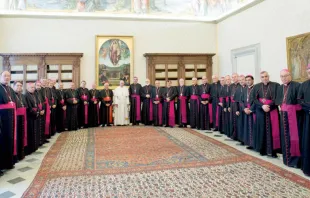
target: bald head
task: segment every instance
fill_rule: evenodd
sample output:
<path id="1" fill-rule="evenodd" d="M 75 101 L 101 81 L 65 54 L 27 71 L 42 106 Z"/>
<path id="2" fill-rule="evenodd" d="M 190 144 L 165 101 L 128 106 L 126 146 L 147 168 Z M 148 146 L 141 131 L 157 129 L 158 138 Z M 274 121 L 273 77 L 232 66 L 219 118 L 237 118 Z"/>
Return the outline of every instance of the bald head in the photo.
<path id="1" fill-rule="evenodd" d="M 217 83 L 219 79 L 217 75 L 213 75 L 212 77 L 212 81 L 213 83 Z"/>
<path id="2" fill-rule="evenodd" d="M 239 75 L 237 73 L 233 73 L 232 75 L 232 79 L 233 83 L 238 83 L 238 79 Z"/>
<path id="3" fill-rule="evenodd" d="M 184 86 L 184 79 L 182 78 L 180 79 L 179 80 L 179 84 L 180 86 Z"/>
<path id="4" fill-rule="evenodd" d="M 27 91 L 31 93 L 34 93 L 36 88 L 35 89 L 35 84 L 33 83 L 27 83 Z"/>
<path id="5" fill-rule="evenodd" d="M 207 83 L 207 78 L 208 77 L 204 76 L 202 78 L 202 83 L 205 84 Z"/>
<path id="6" fill-rule="evenodd" d="M 10 72 L 6 71 L 3 71 L 1 74 L 1 83 L 7 85 L 9 85 L 11 79 L 11 75 Z"/>
<path id="7" fill-rule="evenodd" d="M 192 79 L 192 85 L 197 85 L 197 79 L 198 78 L 194 77 Z"/>

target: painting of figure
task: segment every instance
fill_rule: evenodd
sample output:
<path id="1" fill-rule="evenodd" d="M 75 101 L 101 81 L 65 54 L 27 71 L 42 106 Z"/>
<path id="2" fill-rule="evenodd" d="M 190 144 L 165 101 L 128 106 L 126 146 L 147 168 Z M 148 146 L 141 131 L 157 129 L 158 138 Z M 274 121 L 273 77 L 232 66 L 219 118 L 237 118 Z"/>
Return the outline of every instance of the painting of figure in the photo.
<path id="1" fill-rule="evenodd" d="M 130 83 L 130 78 L 133 74 L 133 36 L 96 36 L 96 78 L 97 86 L 103 87 L 104 83 L 108 82 L 112 88 L 118 85 L 119 80 L 124 80 L 126 85 Z"/>
<path id="2" fill-rule="evenodd" d="M 6 0 L 8 9 L 13 10 L 19 9 L 20 10 L 34 11 L 73 12 L 95 12 L 101 14 L 125 14 L 144 15 L 179 16 L 187 16 L 208 17 L 212 18 L 221 16 L 231 11 L 239 9 L 244 6 L 255 1 L 260 1 L 258 0 Z"/>
<path id="3" fill-rule="evenodd" d="M 291 71 L 293 80 L 301 82 L 305 81 L 307 79 L 307 75 L 305 71 L 308 64 L 310 64 L 310 33 L 306 33 L 300 35 L 289 37 L 287 39 L 287 62 L 289 70 Z"/>

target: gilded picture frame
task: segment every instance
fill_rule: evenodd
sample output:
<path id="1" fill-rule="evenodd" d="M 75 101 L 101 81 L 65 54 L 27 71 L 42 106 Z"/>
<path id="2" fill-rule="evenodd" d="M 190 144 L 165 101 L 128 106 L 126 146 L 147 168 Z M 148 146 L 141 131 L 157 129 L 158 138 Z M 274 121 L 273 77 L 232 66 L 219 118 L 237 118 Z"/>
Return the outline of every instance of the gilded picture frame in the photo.
<path id="1" fill-rule="evenodd" d="M 125 86 L 129 86 L 133 78 L 134 64 L 134 40 L 133 36 L 118 36 L 100 35 L 96 35 L 96 47 L 95 51 L 96 57 L 96 84 L 98 89 L 103 89 L 104 83 L 108 82 L 111 89 L 115 89 L 119 84 L 120 80 L 124 80 Z"/>
<path id="2" fill-rule="evenodd" d="M 307 80 L 307 73 L 305 72 L 308 64 L 310 64 L 310 32 L 286 38 L 287 52 L 287 63 L 289 71 L 291 72 L 292 78 L 295 81 L 302 82 Z"/>

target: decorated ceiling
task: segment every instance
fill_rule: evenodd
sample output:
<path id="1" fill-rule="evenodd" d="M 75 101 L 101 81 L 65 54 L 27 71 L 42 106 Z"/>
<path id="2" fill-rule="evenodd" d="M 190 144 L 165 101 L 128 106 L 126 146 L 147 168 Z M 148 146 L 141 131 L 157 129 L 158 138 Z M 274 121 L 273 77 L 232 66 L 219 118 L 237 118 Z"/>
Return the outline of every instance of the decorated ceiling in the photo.
<path id="1" fill-rule="evenodd" d="M 221 18 L 227 14 L 238 10 L 258 0 L 2 0 L 7 2 L 4 8 L 7 10 L 35 12 L 45 11 L 70 13 L 74 12 L 78 13 L 80 12 L 93 13 L 97 15 L 112 14 L 119 15 L 148 16 L 173 17 L 189 17 L 194 18 L 196 17 L 215 20 Z"/>

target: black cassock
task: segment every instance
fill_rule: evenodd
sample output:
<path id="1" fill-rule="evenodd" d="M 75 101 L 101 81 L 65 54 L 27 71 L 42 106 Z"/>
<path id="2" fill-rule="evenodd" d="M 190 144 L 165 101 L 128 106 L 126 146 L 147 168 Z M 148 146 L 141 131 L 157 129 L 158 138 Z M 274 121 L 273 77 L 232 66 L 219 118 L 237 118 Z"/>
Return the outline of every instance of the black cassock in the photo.
<path id="1" fill-rule="evenodd" d="M 235 140 L 239 139 L 238 138 L 238 124 L 236 112 L 239 111 L 239 105 L 238 101 L 234 100 L 235 98 L 235 94 L 237 94 L 236 98 L 240 98 L 239 97 L 238 93 L 236 93 L 237 89 L 239 89 L 240 85 L 239 83 L 234 83 L 230 85 L 230 99 L 230 117 L 231 119 L 229 121 L 230 128 L 230 132 L 229 132 L 228 136 Z"/>
<path id="2" fill-rule="evenodd" d="M 190 124 L 191 128 L 195 128 L 200 129 L 199 109 L 200 103 L 200 99 L 199 95 L 200 91 L 200 87 L 197 85 L 193 85 L 188 87 L 189 94 L 190 100 L 189 98 L 190 106 Z"/>
<path id="3" fill-rule="evenodd" d="M 152 95 L 152 90 L 153 86 L 151 85 L 146 85 L 144 86 L 143 86 L 140 93 L 141 93 L 142 105 L 141 122 L 146 125 L 151 125 L 153 120 L 153 115 L 151 113 L 151 109 L 153 108 L 152 104 L 151 93 Z M 148 97 L 147 99 L 146 95 L 150 95 L 149 99 Z"/>
<path id="4" fill-rule="evenodd" d="M 83 88 L 81 87 L 77 89 L 78 97 L 79 101 L 78 110 L 78 119 L 79 127 L 88 127 L 88 117 L 89 111 L 89 103 L 90 97 L 89 92 L 87 88 Z M 87 104 L 84 103 L 86 102 Z"/>
<path id="5" fill-rule="evenodd" d="M 187 127 L 187 123 L 188 124 L 190 119 L 189 110 L 188 100 L 189 98 L 189 90 L 187 86 L 178 86 L 177 88 L 176 86 L 178 99 L 177 102 L 177 124 L 181 127 Z"/>
<path id="6" fill-rule="evenodd" d="M 50 129 L 51 135 L 55 135 L 56 131 L 56 122 L 57 102 L 58 104 L 57 99 L 57 92 L 55 88 L 50 88 L 51 97 L 51 101 L 50 102 L 51 106 L 50 123 Z M 53 108 L 53 105 L 55 105 L 55 108 Z M 58 117 L 57 119 L 59 119 Z"/>
<path id="7" fill-rule="evenodd" d="M 219 81 L 215 83 L 212 83 L 211 86 L 211 90 L 212 106 L 212 118 L 213 122 L 211 126 L 210 124 L 210 127 L 215 128 L 216 132 L 218 129 L 219 121 L 216 119 L 220 118 L 218 116 L 219 107 L 218 109 L 219 98 L 219 94 L 221 90 L 221 86 Z"/>
<path id="8" fill-rule="evenodd" d="M 287 166 L 294 167 L 300 167 L 300 161 L 301 153 L 300 155 L 301 148 L 302 132 L 303 112 L 301 107 L 298 103 L 297 99 L 300 83 L 292 81 L 287 85 L 281 85 L 278 89 L 276 100 L 276 105 L 279 105 L 281 108 L 280 120 L 281 138 L 281 145 L 283 157 L 283 161 Z"/>
<path id="9" fill-rule="evenodd" d="M 24 149 L 27 145 L 27 121 L 27 104 L 24 95 L 15 92 L 16 97 L 16 101 L 17 123 L 17 154 L 18 160 L 22 160 L 25 156 L 25 151 Z"/>
<path id="10" fill-rule="evenodd" d="M 40 112 L 39 103 L 38 95 L 35 93 L 26 92 L 25 97 L 27 104 L 27 132 L 28 130 L 27 138 L 28 142 L 26 152 L 26 154 L 30 154 L 36 151 L 40 145 L 42 140 L 41 141 L 42 135 L 40 129 L 41 120 L 40 117 L 43 118 L 44 115 L 40 116 L 39 113 Z"/>
<path id="11" fill-rule="evenodd" d="M 16 100 L 14 92 L 12 88 L 3 84 L 0 84 L 0 120 L 2 127 L 0 137 L 0 170 L 3 169 L 9 169 L 13 168 L 14 162 L 13 156 L 18 154 L 17 153 L 17 146 L 16 141 L 13 140 L 16 139 L 15 129 L 16 115 L 16 106 L 15 104 Z M 14 148 L 15 145 L 15 150 Z"/>
<path id="12" fill-rule="evenodd" d="M 56 131 L 59 132 L 63 132 L 67 128 L 66 115 L 66 110 L 63 109 L 64 106 L 66 106 L 65 92 L 66 91 L 62 89 L 61 91 L 60 89 L 56 91 L 57 96 L 57 100 L 56 115 L 57 119 L 56 120 Z"/>
<path id="13" fill-rule="evenodd" d="M 163 123 L 166 127 L 171 126 L 169 127 L 174 127 L 175 125 L 175 97 L 177 96 L 177 92 L 175 88 L 176 87 L 171 87 L 167 88 L 164 88 L 163 95 L 164 99 L 163 112 Z M 167 98 L 171 99 L 168 102 Z"/>
<path id="14" fill-rule="evenodd" d="M 276 96 L 279 84 L 274 82 L 270 82 L 266 85 L 260 83 L 255 85 L 252 92 L 252 96 L 255 104 L 253 108 L 255 107 L 255 110 L 251 108 L 251 110 L 256 112 L 256 125 L 255 140 L 256 146 L 255 144 L 255 149 L 260 152 L 261 155 L 266 155 L 266 154 L 270 155 L 275 156 L 278 151 L 281 151 L 280 144 L 279 116 L 278 107 L 275 103 Z M 264 112 L 262 108 L 264 104 L 270 106 L 270 112 Z"/>
<path id="15" fill-rule="evenodd" d="M 225 85 L 225 102 L 224 109 L 226 109 L 226 112 L 224 112 L 224 122 L 225 120 L 224 132 L 226 135 L 230 137 L 231 129 L 231 114 L 228 110 L 228 107 L 229 109 L 231 105 L 230 94 L 230 86 L 232 85 Z"/>
<path id="16" fill-rule="evenodd" d="M 241 103 L 240 101 L 241 107 L 240 111 L 242 111 L 243 113 L 243 131 L 242 129 L 243 136 L 243 140 L 244 144 L 249 146 L 250 148 L 254 148 L 255 150 L 255 128 L 256 130 L 255 125 L 256 119 L 254 103 L 252 96 L 252 92 L 254 87 L 254 85 L 253 85 L 249 87 L 248 86 L 244 88 L 241 98 Z M 244 113 L 245 108 L 251 109 L 253 110 L 252 113 L 248 114 Z"/>
<path id="17" fill-rule="evenodd" d="M 200 117 L 200 129 L 203 130 L 210 130 L 210 125 L 212 122 L 212 99 L 210 93 L 211 87 L 208 83 L 200 85 L 199 93 L 200 99 L 199 115 Z M 203 101 L 207 101 L 209 103 L 205 104 L 202 104 Z"/>
<path id="18" fill-rule="evenodd" d="M 137 83 L 138 84 L 132 84 L 129 86 L 130 104 L 130 122 L 134 125 L 138 125 L 141 120 L 141 91 L 142 87 L 141 84 Z"/>
<path id="19" fill-rule="evenodd" d="M 244 138 L 244 107 L 242 103 L 242 100 L 243 94 L 245 91 L 246 86 L 242 86 L 240 85 L 237 89 L 234 96 L 234 101 L 236 101 L 238 105 L 237 111 L 239 112 L 239 116 L 236 116 L 237 130 L 237 135 L 236 139 L 242 143 L 243 145 L 245 141 Z"/>
<path id="20" fill-rule="evenodd" d="M 307 80 L 301 84 L 298 95 L 298 99 L 300 104 L 301 104 L 304 111 L 303 130 L 302 136 L 301 141 L 302 139 L 301 146 L 301 152 L 302 156 L 301 160 L 302 162 L 302 166 L 301 168 L 306 175 L 310 177 L 310 80 Z"/>
<path id="21" fill-rule="evenodd" d="M 39 140 L 39 144 L 41 145 L 45 143 L 46 139 L 45 130 L 46 116 L 46 104 L 42 94 L 41 90 L 36 90 L 34 94 L 35 94 L 38 101 L 37 102 L 38 110 L 40 111 L 44 110 L 45 112 L 43 115 L 39 115 L 38 128 Z"/>
<path id="22" fill-rule="evenodd" d="M 100 94 L 99 90 L 94 89 L 90 89 L 92 90 L 89 90 L 90 99 L 89 102 L 89 118 L 88 116 L 89 122 L 89 127 L 96 127 L 100 125 L 99 114 L 100 114 L 99 110 L 100 111 L 99 105 L 100 99 Z"/>
<path id="23" fill-rule="evenodd" d="M 164 88 L 158 87 L 153 87 L 152 90 L 152 95 L 151 93 L 153 105 L 153 122 L 154 126 L 162 126 L 163 124 L 163 118 L 162 120 L 163 114 L 163 106 L 164 98 L 163 96 L 164 92 Z M 160 102 L 157 104 L 155 104 L 155 102 Z"/>
<path id="24" fill-rule="evenodd" d="M 51 120 L 51 104 L 52 100 L 51 95 L 51 89 L 48 87 L 42 87 L 39 91 L 41 95 L 43 104 L 43 108 L 45 112 L 44 114 L 45 118 L 44 127 L 44 132 L 45 138 L 50 138 L 51 134 L 51 130 L 50 126 Z"/>
<path id="25" fill-rule="evenodd" d="M 217 111 L 218 115 L 217 115 L 218 117 L 218 121 L 217 119 L 218 125 L 218 131 L 221 131 L 219 132 L 224 133 L 225 124 L 225 120 L 224 115 L 225 115 L 224 108 L 226 104 L 226 96 L 225 85 L 223 86 L 221 85 L 219 89 L 219 93 L 218 95 L 219 97 L 218 102 L 223 104 L 222 105 L 221 107 L 218 103 L 217 107 L 218 109 Z"/>
<path id="26" fill-rule="evenodd" d="M 109 89 L 109 90 L 104 89 L 100 91 L 101 104 L 100 105 L 100 123 L 102 126 L 109 125 L 113 124 L 113 105 L 112 107 L 113 101 L 113 91 Z M 107 106 L 108 105 L 110 106 Z"/>
<path id="27" fill-rule="evenodd" d="M 78 110 L 79 100 L 79 96 L 77 91 L 72 89 L 68 89 L 66 92 L 65 96 L 67 104 L 67 116 L 66 114 L 67 119 L 68 129 L 69 131 L 73 130 L 77 130 L 79 126 L 78 123 Z M 74 104 L 74 102 L 75 101 L 78 103 Z"/>

